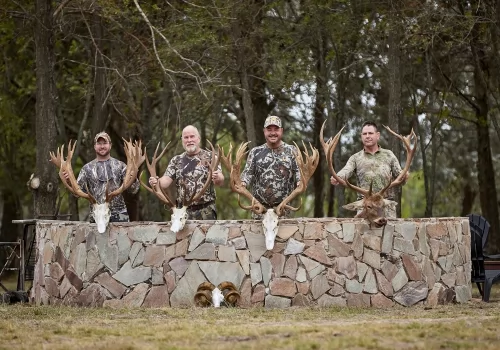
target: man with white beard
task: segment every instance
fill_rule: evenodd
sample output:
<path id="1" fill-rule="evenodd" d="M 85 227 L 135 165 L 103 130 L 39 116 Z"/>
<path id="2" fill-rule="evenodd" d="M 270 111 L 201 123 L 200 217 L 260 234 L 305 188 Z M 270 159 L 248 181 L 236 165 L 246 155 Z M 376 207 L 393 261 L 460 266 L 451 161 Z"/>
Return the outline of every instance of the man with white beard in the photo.
<path id="1" fill-rule="evenodd" d="M 193 194 L 201 189 L 207 180 L 209 172 L 209 166 L 211 162 L 211 152 L 200 148 L 201 141 L 198 129 L 191 125 L 187 125 L 182 132 L 182 142 L 185 152 L 172 158 L 169 163 L 164 175 L 160 178 L 150 177 L 149 182 L 152 186 L 158 183 L 164 191 L 175 181 L 177 192 L 177 207 L 183 206 L 183 198 L 191 198 Z M 212 173 L 212 180 L 213 184 L 207 190 L 200 199 L 187 207 L 188 220 L 216 220 L 217 216 L 215 203 L 216 197 L 215 190 L 213 185 L 221 186 L 225 180 L 221 170 L 220 164 L 215 172 Z"/>

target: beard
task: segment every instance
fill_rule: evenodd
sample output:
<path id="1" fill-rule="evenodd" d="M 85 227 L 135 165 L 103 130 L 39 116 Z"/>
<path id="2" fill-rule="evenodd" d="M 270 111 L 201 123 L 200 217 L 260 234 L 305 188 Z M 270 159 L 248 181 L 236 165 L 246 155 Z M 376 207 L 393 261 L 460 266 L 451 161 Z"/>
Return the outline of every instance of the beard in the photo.
<path id="1" fill-rule="evenodd" d="M 196 145 L 193 145 L 189 146 L 185 146 L 184 148 L 187 153 L 195 153 L 197 151 L 197 147 Z"/>

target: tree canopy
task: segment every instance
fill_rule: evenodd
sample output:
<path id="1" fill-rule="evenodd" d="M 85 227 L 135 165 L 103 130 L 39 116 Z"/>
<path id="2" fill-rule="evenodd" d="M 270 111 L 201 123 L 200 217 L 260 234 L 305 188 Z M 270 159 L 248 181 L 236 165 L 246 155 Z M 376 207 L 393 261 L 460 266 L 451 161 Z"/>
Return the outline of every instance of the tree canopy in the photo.
<path id="1" fill-rule="evenodd" d="M 402 189 L 400 209 L 403 217 L 463 216 L 473 212 L 482 214 L 492 224 L 490 246 L 500 251 L 499 203 L 497 184 L 499 180 L 500 22 L 500 1 L 459 0 L 377 0 L 258 0 L 170 1 L 107 0 L 19 1 L 1 0 L 0 45 L 2 51 L 0 97 L 0 161 L 0 191 L 3 204 L 1 240 L 11 240 L 12 220 L 40 215 L 52 215 L 57 211 L 72 214 L 74 219 L 86 220 L 87 203 L 71 198 L 58 183 L 57 170 L 48 161 L 48 152 L 71 140 L 77 140 L 74 172 L 94 157 L 92 143 L 94 134 L 105 129 L 114 140 L 114 157 L 125 159 L 121 139 L 142 139 L 150 157 L 159 142 L 162 148 L 170 141 L 167 153 L 158 166 L 163 172 L 169 159 L 183 150 L 179 138 L 182 128 L 191 123 L 199 128 L 204 148 L 207 140 L 225 147 L 251 141 L 250 147 L 264 143 L 263 122 L 270 113 L 283 118 L 286 143 L 305 141 L 320 149 L 319 130 L 326 120 L 325 136 L 334 136 L 343 125 L 347 127 L 334 155 L 335 169 L 340 170 L 350 155 L 360 149 L 361 124 L 368 119 L 388 126 L 406 136 L 413 127 L 419 138 L 418 151 L 411 167 L 411 178 Z M 323 153 L 321 162 L 303 198 L 304 204 L 297 216 L 351 216 L 341 206 L 356 197 L 352 191 L 330 185 Z M 133 220 L 168 220 L 169 213 L 157 199 L 145 190 L 126 199 Z M 236 195 L 226 186 L 217 189 L 219 217 L 223 219 L 250 218 L 248 213 L 238 208 Z M 398 140 L 383 130 L 381 142 L 404 161 L 404 149 Z M 25 186 L 31 176 L 41 180 L 38 189 Z"/>

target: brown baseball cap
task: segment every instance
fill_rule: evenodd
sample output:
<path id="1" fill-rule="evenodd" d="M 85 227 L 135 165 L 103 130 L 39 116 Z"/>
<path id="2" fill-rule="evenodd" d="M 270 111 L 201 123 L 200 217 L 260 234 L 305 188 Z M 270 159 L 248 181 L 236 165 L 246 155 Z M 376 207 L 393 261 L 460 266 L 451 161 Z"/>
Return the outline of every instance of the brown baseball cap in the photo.
<path id="1" fill-rule="evenodd" d="M 94 139 L 94 143 L 98 143 L 97 142 L 99 138 L 103 138 L 104 139 L 110 143 L 111 143 L 111 140 L 109 136 L 106 132 L 100 132 L 97 134 L 96 135 Z"/>

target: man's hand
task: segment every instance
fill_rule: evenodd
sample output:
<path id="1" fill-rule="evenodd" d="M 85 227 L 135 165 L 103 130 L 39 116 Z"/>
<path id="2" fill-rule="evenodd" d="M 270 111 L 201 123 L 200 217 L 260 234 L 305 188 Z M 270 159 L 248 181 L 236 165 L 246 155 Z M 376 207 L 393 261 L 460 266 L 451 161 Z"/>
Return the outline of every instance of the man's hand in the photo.
<path id="1" fill-rule="evenodd" d="M 155 186 L 158 182 L 159 177 L 157 176 L 155 177 L 151 177 L 149 178 L 149 182 L 150 186 Z"/>
<path id="2" fill-rule="evenodd" d="M 331 175 L 330 180 L 331 184 L 336 186 L 337 185 L 340 183 L 332 176 Z"/>
<path id="3" fill-rule="evenodd" d="M 217 170 L 212 172 L 212 180 L 215 185 L 218 186 L 222 185 L 224 181 L 224 177 L 221 171 Z"/>
<path id="4" fill-rule="evenodd" d="M 69 178 L 70 176 L 68 172 L 67 171 L 63 171 L 63 173 L 62 174 L 66 182 L 66 183 L 70 184 Z"/>
<path id="5" fill-rule="evenodd" d="M 406 183 L 407 182 L 410 176 L 410 172 L 409 171 L 405 174 L 404 183 Z"/>

